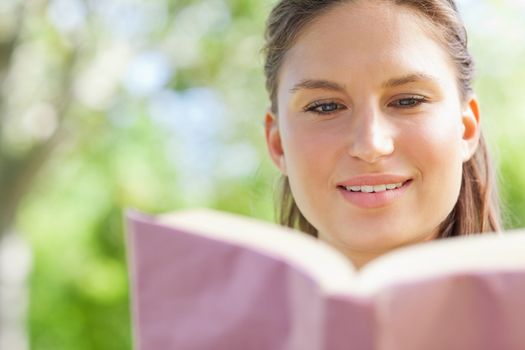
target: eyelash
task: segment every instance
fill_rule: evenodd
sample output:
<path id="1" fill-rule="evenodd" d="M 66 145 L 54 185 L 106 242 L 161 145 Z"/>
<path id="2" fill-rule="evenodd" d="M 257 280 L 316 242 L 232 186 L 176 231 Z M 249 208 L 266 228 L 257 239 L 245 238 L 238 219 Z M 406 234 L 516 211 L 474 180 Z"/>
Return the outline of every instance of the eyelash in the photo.
<path id="1" fill-rule="evenodd" d="M 334 113 L 342 109 L 346 109 L 347 108 L 343 105 L 339 103 L 332 101 L 316 101 L 305 107 L 304 111 L 307 112 L 311 112 L 322 115 L 326 115 Z M 329 111 L 323 111 L 317 109 L 321 107 L 325 107 L 327 106 L 335 106 L 335 109 L 333 109 Z"/>
<path id="2" fill-rule="evenodd" d="M 401 98 L 389 103 L 388 106 L 404 109 L 408 109 L 417 107 L 424 103 L 428 103 L 428 99 L 422 96 L 416 95 L 412 96 L 409 96 Z M 402 101 L 408 101 L 406 100 L 414 102 L 413 104 L 405 105 L 398 104 Z"/>
<path id="3" fill-rule="evenodd" d="M 347 108 L 343 105 L 334 101 L 317 101 L 312 103 L 304 108 L 304 112 L 312 112 L 321 115 L 328 115 L 336 112 L 343 109 Z M 417 107 L 424 103 L 428 103 L 428 99 L 422 96 L 416 95 L 401 98 L 393 101 L 388 104 L 389 107 L 404 109 L 409 109 Z M 327 106 L 331 106 L 336 108 L 328 111 L 317 110 L 321 107 L 325 107 Z M 399 103 L 404 102 L 410 101 L 412 103 L 403 105 Z"/>

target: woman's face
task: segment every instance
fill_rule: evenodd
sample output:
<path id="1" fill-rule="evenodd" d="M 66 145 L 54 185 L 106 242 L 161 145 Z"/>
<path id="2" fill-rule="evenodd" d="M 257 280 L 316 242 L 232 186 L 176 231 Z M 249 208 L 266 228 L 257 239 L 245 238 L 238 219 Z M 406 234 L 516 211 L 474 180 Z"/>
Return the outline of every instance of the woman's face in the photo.
<path id="1" fill-rule="evenodd" d="M 268 112 L 266 119 L 267 142 L 272 158 L 283 174 L 288 176 L 293 195 L 302 213 L 319 232 L 319 237 L 342 251 L 357 264 L 397 247 L 434 238 L 438 227 L 455 206 L 460 190 L 463 163 L 474 153 L 479 135 L 477 104 L 473 98 L 463 104 L 459 96 L 454 67 L 446 51 L 440 46 L 427 22 L 408 8 L 383 2 L 379 4 L 358 3 L 337 6 L 319 17 L 303 30 L 295 44 L 287 53 L 280 71 L 277 97 L 278 116 Z"/>

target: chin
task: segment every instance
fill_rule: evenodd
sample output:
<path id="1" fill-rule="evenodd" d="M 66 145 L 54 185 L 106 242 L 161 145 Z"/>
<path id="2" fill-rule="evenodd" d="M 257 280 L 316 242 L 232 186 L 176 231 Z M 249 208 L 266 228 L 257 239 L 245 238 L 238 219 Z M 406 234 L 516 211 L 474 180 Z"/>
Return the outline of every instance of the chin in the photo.
<path id="1" fill-rule="evenodd" d="M 390 222 L 385 224 L 377 223 L 365 225 L 361 227 L 354 227 L 349 231 L 341 231 L 336 233 L 337 236 L 331 238 L 345 246 L 355 249 L 370 251 L 387 251 L 399 247 L 426 240 L 427 235 L 424 235 L 420 232 L 415 232 L 408 228 L 406 224 L 397 225 Z"/>

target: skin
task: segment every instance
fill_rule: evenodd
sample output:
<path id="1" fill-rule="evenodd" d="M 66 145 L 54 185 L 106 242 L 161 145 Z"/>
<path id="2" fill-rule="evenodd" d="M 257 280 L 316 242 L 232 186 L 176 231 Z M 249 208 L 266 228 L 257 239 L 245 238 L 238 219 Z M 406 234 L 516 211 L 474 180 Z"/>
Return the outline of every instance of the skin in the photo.
<path id="1" fill-rule="evenodd" d="M 279 75 L 277 97 L 278 115 L 268 110 L 265 118 L 266 138 L 270 156 L 282 174 L 288 176 L 293 195 L 302 213 L 319 232 L 319 238 L 344 253 L 358 269 L 375 258 L 395 248 L 433 239 L 438 233 L 438 227 L 452 210 L 457 200 L 461 186 L 462 166 L 475 152 L 479 137 L 479 113 L 475 96 L 462 101 L 457 86 L 455 69 L 448 54 L 433 34 L 433 25 L 406 7 L 385 3 L 356 2 L 339 5 L 318 17 L 301 32 L 297 41 L 287 53 Z M 393 174 L 411 180 L 404 192 L 386 205 L 364 208 L 346 200 L 336 184 L 359 176 L 374 176 L 382 174 Z"/>

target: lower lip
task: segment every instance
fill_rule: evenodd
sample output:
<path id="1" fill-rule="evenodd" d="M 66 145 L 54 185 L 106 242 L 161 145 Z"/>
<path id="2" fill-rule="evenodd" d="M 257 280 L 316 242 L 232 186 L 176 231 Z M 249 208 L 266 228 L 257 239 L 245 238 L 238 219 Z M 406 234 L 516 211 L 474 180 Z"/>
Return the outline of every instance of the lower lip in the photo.
<path id="1" fill-rule="evenodd" d="M 370 193 L 362 192 L 354 192 L 348 191 L 342 188 L 338 188 L 338 190 L 342 195 L 344 199 L 356 206 L 361 208 L 368 209 L 378 208 L 386 206 L 391 204 L 403 195 L 412 182 L 412 180 L 408 180 L 400 187 L 392 190 L 388 190 L 380 192 L 374 192 Z"/>

